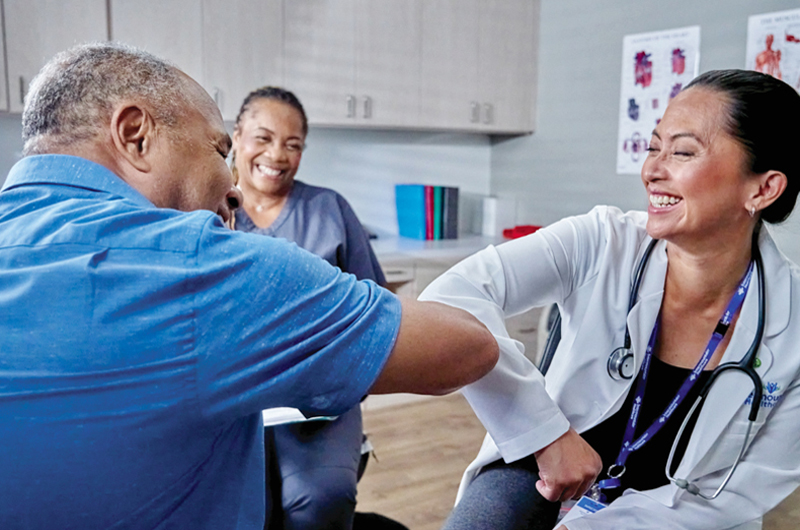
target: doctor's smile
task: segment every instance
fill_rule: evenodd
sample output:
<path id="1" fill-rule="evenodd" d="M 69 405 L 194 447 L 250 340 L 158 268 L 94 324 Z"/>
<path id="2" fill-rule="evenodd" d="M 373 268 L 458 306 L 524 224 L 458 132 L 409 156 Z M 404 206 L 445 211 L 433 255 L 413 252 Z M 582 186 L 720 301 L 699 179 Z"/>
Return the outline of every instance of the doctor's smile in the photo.
<path id="1" fill-rule="evenodd" d="M 678 203 L 681 199 L 674 196 L 670 196 L 662 194 L 654 194 L 650 193 L 649 198 L 650 204 L 654 207 L 658 209 L 664 209 L 667 207 L 672 206 Z"/>

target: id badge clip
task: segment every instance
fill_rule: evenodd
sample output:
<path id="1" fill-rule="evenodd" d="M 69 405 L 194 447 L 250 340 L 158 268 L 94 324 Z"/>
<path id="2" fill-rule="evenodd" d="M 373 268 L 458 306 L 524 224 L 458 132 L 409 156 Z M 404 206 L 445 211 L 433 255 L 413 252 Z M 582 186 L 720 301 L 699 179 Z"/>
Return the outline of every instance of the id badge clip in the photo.
<path id="1" fill-rule="evenodd" d="M 564 523 L 599 511 L 609 506 L 605 501 L 605 497 L 600 489 L 598 484 L 594 484 L 591 489 L 574 504 L 566 515 L 558 523 Z"/>

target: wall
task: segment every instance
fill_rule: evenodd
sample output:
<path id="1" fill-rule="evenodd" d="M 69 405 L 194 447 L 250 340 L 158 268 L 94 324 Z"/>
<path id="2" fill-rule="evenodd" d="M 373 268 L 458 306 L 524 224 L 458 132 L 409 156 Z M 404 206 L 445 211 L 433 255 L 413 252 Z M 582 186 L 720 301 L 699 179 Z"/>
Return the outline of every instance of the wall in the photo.
<path id="1" fill-rule="evenodd" d="M 491 145 L 487 136 L 466 134 L 374 131 L 318 128 L 310 130 L 297 178 L 311 184 L 332 187 L 341 193 L 351 204 L 362 222 L 372 230 L 381 233 L 398 234 L 394 202 L 394 183 L 422 183 L 431 185 L 458 186 L 462 195 L 488 195 L 490 190 Z"/>
<path id="2" fill-rule="evenodd" d="M 538 91 L 536 132 L 531 136 L 497 140 L 493 143 L 491 165 L 492 193 L 501 197 L 517 197 L 517 223 L 548 224 L 564 216 L 586 212 L 595 204 L 613 204 L 625 209 L 642 209 L 646 207 L 646 197 L 638 175 L 616 175 L 616 154 L 623 36 L 630 34 L 696 25 L 701 26 L 700 71 L 744 67 L 748 15 L 798 8 L 798 0 L 727 0 L 723 3 L 700 0 L 640 0 L 633 2 L 617 0 L 599 3 L 592 0 L 542 0 L 539 51 Z M 800 215 L 796 214 L 785 225 L 774 231 L 780 247 L 796 262 L 800 262 Z"/>

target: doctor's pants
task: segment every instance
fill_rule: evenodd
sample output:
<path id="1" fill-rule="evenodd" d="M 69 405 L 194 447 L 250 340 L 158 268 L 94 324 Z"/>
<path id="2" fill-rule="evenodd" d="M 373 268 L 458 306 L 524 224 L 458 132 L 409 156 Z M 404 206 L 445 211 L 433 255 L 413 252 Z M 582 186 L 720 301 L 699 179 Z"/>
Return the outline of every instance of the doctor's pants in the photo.
<path id="1" fill-rule="evenodd" d="M 553 530 L 559 513 L 560 503 L 548 501 L 540 495 L 534 484 L 539 480 L 538 468 L 535 457 L 533 455 L 507 465 L 501 460 L 485 466 L 466 489 L 464 494 L 448 518 L 442 530 Z"/>

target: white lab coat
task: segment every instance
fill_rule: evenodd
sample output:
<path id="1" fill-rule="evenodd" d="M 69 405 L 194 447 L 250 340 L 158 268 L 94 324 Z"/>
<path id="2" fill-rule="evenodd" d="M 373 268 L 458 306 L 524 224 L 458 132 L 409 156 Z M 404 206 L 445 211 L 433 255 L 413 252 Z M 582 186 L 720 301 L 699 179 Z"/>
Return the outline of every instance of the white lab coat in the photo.
<path id="1" fill-rule="evenodd" d="M 495 334 L 502 352 L 497 366 L 486 376 L 462 391 L 489 433 L 475 461 L 466 470 L 459 495 L 481 467 L 501 457 L 509 463 L 543 448 L 572 427 L 582 433 L 614 414 L 622 405 L 633 381 L 614 381 L 605 368 L 610 352 L 623 343 L 627 315 L 637 372 L 661 304 L 667 261 L 665 242 L 658 242 L 645 271 L 636 304 L 628 315 L 627 308 L 634 271 L 650 239 L 645 233 L 646 213 L 624 212 L 612 207 L 597 207 L 586 215 L 566 219 L 529 236 L 483 250 L 453 267 L 425 290 L 419 299 L 435 300 L 466 309 L 478 317 Z M 758 518 L 800 485 L 800 312 L 800 270 L 778 251 L 766 230 L 762 230 L 759 243 L 763 259 L 766 283 L 766 325 L 758 356 L 762 363 L 757 370 L 766 388 L 750 448 L 722 495 L 710 502 L 670 485 L 642 492 L 630 490 L 601 512 L 567 523 L 570 530 L 625 528 L 725 529 Z M 694 479 L 703 492 L 713 492 L 734 460 L 744 437 L 749 407 L 743 405 L 753 389 L 749 379 L 735 372 L 720 377 L 708 397 L 675 476 Z M 503 318 L 556 302 L 562 313 L 562 339 L 545 378 L 524 358 L 522 345 L 508 337 Z M 722 361 L 740 361 L 756 333 L 758 290 L 755 276 Z"/>

